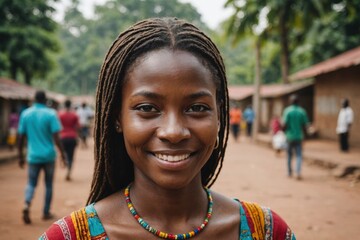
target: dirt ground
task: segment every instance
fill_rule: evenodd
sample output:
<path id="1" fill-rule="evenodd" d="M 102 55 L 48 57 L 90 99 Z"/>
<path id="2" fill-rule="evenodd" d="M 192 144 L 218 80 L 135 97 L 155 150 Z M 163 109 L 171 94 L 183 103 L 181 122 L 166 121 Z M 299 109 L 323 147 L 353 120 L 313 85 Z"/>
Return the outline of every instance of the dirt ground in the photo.
<path id="1" fill-rule="evenodd" d="M 253 144 L 250 140 L 243 138 L 237 143 L 230 139 L 222 172 L 212 189 L 231 197 L 249 201 L 257 202 L 265 206 L 269 206 L 286 220 L 296 234 L 297 238 L 301 240 L 314 239 L 320 240 L 355 239 L 360 235 L 360 184 L 341 179 L 335 179 L 328 170 L 313 166 L 303 165 L 303 181 L 287 178 L 284 152 L 280 157 L 276 157 L 271 149 Z M 20 169 L 15 161 L 0 165 L 0 239 L 37 239 L 47 228 L 52 221 L 41 221 L 41 215 L 44 195 L 43 176 L 41 176 L 31 210 L 32 225 L 25 225 L 21 219 L 21 211 L 23 207 L 24 191 L 26 180 L 26 169 Z M 65 169 L 57 166 L 52 209 L 57 218 L 67 215 L 72 211 L 84 206 L 89 190 L 93 165 L 93 150 L 91 146 L 87 149 L 78 148 L 76 155 L 76 161 L 74 165 L 73 181 L 65 182 Z"/>

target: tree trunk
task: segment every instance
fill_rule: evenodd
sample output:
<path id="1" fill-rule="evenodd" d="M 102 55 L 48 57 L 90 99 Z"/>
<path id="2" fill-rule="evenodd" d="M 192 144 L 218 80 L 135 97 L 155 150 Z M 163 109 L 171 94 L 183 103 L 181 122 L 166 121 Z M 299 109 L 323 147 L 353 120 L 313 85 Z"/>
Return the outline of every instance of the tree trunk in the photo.
<path id="1" fill-rule="evenodd" d="M 259 129 L 260 118 L 260 114 L 261 110 L 260 103 L 261 96 L 260 96 L 261 76 L 261 52 L 260 37 L 258 36 L 256 40 L 255 53 L 255 62 L 256 60 L 255 67 L 255 76 L 254 87 L 253 104 L 253 108 L 255 113 L 255 117 L 253 125 L 253 129 L 252 136 L 254 140 L 256 140 Z"/>
<path id="2" fill-rule="evenodd" d="M 17 80 L 17 68 L 16 64 L 12 63 L 11 62 L 10 73 L 12 80 Z"/>
<path id="3" fill-rule="evenodd" d="M 25 77 L 24 75 L 25 79 L 25 83 L 28 85 L 31 85 L 31 81 L 32 75 L 30 72 L 26 71 L 24 73 Z"/>
<path id="4" fill-rule="evenodd" d="M 290 63 L 289 59 L 288 38 L 288 28 L 286 24 L 286 23 L 288 19 L 288 14 L 290 10 L 290 4 L 288 0 L 283 10 L 280 17 L 280 34 L 281 54 L 281 71 L 282 79 L 285 84 L 289 83 L 289 79 L 288 79 Z"/>

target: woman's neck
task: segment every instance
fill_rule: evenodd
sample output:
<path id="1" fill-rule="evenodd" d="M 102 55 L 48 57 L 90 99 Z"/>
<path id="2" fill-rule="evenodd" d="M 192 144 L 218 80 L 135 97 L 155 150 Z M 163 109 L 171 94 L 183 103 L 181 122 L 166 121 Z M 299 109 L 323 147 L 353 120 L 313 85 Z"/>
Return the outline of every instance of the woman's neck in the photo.
<path id="1" fill-rule="evenodd" d="M 203 219 L 207 211 L 208 203 L 208 197 L 200 182 L 196 180 L 181 189 L 166 189 L 159 186 L 152 182 L 140 183 L 136 180 L 132 185 L 130 191 L 130 197 L 134 207 L 137 211 L 139 215 L 145 219 L 147 218 L 163 222 L 172 223 L 177 223 L 180 221 L 186 222 L 190 219 L 197 218 Z"/>

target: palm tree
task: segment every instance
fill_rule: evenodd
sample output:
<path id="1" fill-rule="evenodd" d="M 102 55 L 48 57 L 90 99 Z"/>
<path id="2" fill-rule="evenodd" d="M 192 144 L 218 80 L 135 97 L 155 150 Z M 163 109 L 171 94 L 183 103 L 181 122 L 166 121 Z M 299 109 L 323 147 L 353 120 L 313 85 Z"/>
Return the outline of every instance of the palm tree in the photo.
<path id="1" fill-rule="evenodd" d="M 270 0 L 266 1 L 262 0 L 228 0 L 225 5 L 225 7 L 232 6 L 235 10 L 233 14 L 229 19 L 230 25 L 230 30 L 233 34 L 241 36 L 247 32 L 247 28 L 252 27 L 258 24 L 260 12 L 266 9 L 268 12 L 266 17 L 268 20 L 268 25 L 263 33 L 270 34 L 280 37 L 282 77 L 284 83 L 288 83 L 288 78 L 290 65 L 289 56 L 289 36 L 290 30 L 297 28 L 305 28 L 309 26 L 314 18 L 320 16 L 323 8 L 322 3 L 318 0 L 297 1 L 289 0 Z"/>
<path id="2" fill-rule="evenodd" d="M 264 26 L 261 26 L 261 20 L 263 11 L 266 10 L 265 8 L 261 9 L 257 7 L 257 1 L 247 2 L 245 5 L 241 6 L 236 5 L 236 2 L 229 0 L 225 6 L 232 4 L 235 9 L 235 12 L 229 19 L 225 24 L 227 25 L 226 32 L 226 36 L 233 38 L 233 44 L 236 44 L 242 37 L 249 36 L 253 36 L 255 39 L 255 76 L 254 87 L 255 89 L 253 97 L 253 108 L 257 117 L 255 119 L 253 133 L 253 137 L 255 138 L 258 131 L 259 125 L 260 101 L 261 70 L 261 39 L 265 36 L 266 32 Z M 258 2 L 262 2 L 261 0 Z"/>

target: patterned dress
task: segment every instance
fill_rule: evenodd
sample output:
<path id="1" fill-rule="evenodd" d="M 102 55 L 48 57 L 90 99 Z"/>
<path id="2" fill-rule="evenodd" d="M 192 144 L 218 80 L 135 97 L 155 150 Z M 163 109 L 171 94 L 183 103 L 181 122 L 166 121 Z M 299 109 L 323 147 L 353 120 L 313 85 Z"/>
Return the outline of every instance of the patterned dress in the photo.
<path id="1" fill-rule="evenodd" d="M 259 206 L 258 204 L 239 201 L 240 205 L 240 213 L 239 240 L 296 240 L 295 236 L 285 222 L 274 212 L 268 208 Z M 94 207 L 94 204 L 91 204 L 86 207 L 74 212 L 69 216 L 63 218 L 55 222 L 39 239 L 40 240 L 103 240 L 109 240 L 109 239 L 101 222 Z"/>

